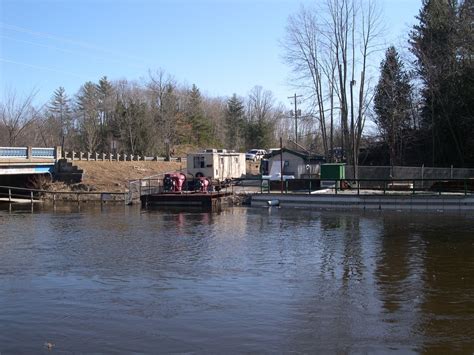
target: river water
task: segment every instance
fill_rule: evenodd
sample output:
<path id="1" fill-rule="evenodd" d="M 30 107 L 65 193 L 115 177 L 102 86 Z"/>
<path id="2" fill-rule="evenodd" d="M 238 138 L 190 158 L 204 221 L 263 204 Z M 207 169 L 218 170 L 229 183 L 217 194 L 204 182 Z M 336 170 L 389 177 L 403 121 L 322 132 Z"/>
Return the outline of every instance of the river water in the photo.
<path id="1" fill-rule="evenodd" d="M 53 209 L 45 207 L 34 211 L 0 210 L 0 353 L 127 352 L 155 353 L 186 352 L 208 353 L 265 352 L 343 353 L 428 352 L 474 352 L 474 216 L 438 213 L 372 212 L 338 212 L 269 208 L 231 208 L 218 213 L 143 211 L 136 207 L 115 206 L 78 208 L 73 204 Z"/>

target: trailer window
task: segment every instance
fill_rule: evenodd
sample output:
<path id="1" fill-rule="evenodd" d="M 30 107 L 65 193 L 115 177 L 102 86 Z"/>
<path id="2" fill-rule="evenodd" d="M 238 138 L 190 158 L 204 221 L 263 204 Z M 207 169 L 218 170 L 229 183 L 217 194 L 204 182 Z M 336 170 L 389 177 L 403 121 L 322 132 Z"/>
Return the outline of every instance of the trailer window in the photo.
<path id="1" fill-rule="evenodd" d="M 195 156 L 194 159 L 194 168 L 204 168 L 205 166 L 205 160 L 203 156 Z"/>

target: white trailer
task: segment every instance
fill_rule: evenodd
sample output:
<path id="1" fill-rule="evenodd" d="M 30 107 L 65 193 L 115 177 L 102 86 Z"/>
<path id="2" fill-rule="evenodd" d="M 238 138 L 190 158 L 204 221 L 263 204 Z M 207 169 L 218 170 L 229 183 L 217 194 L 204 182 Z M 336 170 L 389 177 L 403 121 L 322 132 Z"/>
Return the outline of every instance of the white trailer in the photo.
<path id="1" fill-rule="evenodd" d="M 229 151 L 224 149 L 207 149 L 198 153 L 191 153 L 187 155 L 187 172 L 195 177 L 204 176 L 216 180 L 222 181 L 226 179 L 232 179 L 245 177 L 246 173 L 246 166 L 245 153 L 237 153 L 233 151 Z"/>

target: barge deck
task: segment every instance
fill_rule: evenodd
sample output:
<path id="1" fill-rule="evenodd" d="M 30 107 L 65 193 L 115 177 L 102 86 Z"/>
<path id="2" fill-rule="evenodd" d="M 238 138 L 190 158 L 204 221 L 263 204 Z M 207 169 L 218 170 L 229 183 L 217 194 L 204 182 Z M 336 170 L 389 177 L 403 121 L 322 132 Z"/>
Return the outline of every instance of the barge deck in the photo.
<path id="1" fill-rule="evenodd" d="M 173 192 L 163 192 L 163 193 L 144 195 L 140 197 L 141 201 L 142 207 L 151 207 L 155 206 L 164 207 L 164 206 L 181 207 L 200 208 L 204 210 L 213 210 L 220 207 L 226 198 L 233 194 L 230 192 L 210 192 L 206 193 L 196 192 L 185 193 Z"/>

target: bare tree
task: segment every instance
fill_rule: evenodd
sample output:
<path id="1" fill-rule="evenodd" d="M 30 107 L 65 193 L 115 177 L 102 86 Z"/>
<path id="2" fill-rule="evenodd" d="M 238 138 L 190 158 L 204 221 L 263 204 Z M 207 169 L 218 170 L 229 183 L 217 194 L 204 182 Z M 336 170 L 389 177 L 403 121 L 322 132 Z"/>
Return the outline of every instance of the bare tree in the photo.
<path id="1" fill-rule="evenodd" d="M 149 71 L 149 79 L 146 85 L 150 108 L 156 127 L 156 132 L 159 142 L 157 142 L 158 148 L 163 150 L 167 144 L 172 146 L 179 143 L 178 125 L 180 108 L 179 97 L 180 96 L 175 79 L 171 76 L 166 74 L 164 70 L 160 69 L 155 72 Z"/>
<path id="2" fill-rule="evenodd" d="M 328 90 L 330 105 L 334 103 L 334 70 L 331 71 L 331 66 L 335 68 L 334 57 L 330 48 L 325 41 L 324 32 L 322 26 L 318 23 L 315 12 L 302 7 L 300 11 L 296 15 L 290 16 L 287 28 L 287 36 L 284 45 L 286 54 L 285 59 L 292 67 L 299 86 L 307 92 L 311 105 L 310 109 L 313 113 L 312 116 L 317 118 L 322 137 L 325 155 L 328 156 L 328 144 L 326 122 L 326 90 Z"/>
<path id="3" fill-rule="evenodd" d="M 15 92 L 12 91 L 7 93 L 4 102 L 0 104 L 0 122 L 8 134 L 6 138 L 8 146 L 16 146 L 18 139 L 27 128 L 38 116 L 38 112 L 32 104 L 37 92 L 33 91 L 28 94 L 23 98 L 19 98 Z"/>
<path id="4" fill-rule="evenodd" d="M 278 118 L 275 116 L 274 105 L 275 100 L 271 91 L 265 90 L 260 86 L 256 86 L 250 91 L 247 102 L 247 127 L 246 142 L 247 148 L 263 148 L 267 147 L 273 143 L 275 124 Z"/>
<path id="5" fill-rule="evenodd" d="M 375 42 L 379 34 L 379 14 L 373 1 L 341 0 L 326 0 L 323 6 L 318 9 L 301 8 L 299 13 L 290 17 L 284 44 L 286 62 L 292 67 L 295 78 L 301 87 L 306 89 L 312 100 L 312 107 L 318 122 L 326 156 L 331 159 L 334 142 L 334 123 L 336 118 L 340 117 L 340 128 L 342 132 L 342 144 L 347 156 L 347 161 L 356 166 L 358 165 L 358 153 L 365 122 L 366 112 L 371 102 L 371 91 L 368 87 L 367 75 L 368 59 L 379 44 Z M 330 122 L 329 135 L 326 122 L 328 113 Z"/>

